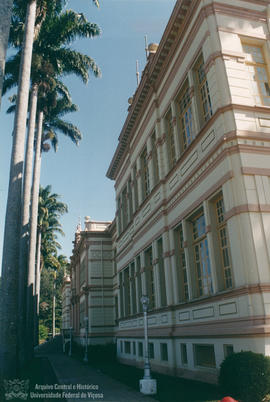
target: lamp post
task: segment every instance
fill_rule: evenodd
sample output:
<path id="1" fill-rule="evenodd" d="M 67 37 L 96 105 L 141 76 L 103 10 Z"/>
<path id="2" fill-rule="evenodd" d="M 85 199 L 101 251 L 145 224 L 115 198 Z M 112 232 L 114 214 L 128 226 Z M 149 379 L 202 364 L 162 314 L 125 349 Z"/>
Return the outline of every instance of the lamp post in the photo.
<path id="1" fill-rule="evenodd" d="M 86 317 L 84 318 L 85 322 L 85 353 L 83 361 L 87 363 L 88 361 L 88 317 Z"/>
<path id="2" fill-rule="evenodd" d="M 140 392 L 144 394 L 150 395 L 151 394 L 156 394 L 157 390 L 157 383 L 155 379 L 151 378 L 150 365 L 149 357 L 148 338 L 148 327 L 147 314 L 149 303 L 149 298 L 145 295 L 143 295 L 140 300 L 142 304 L 143 308 L 144 318 L 144 337 L 145 351 L 144 372 L 144 378 L 140 380 Z"/>
<path id="3" fill-rule="evenodd" d="M 72 354 L 72 327 L 70 327 L 70 343 L 69 354 L 67 355 L 71 356 Z"/>

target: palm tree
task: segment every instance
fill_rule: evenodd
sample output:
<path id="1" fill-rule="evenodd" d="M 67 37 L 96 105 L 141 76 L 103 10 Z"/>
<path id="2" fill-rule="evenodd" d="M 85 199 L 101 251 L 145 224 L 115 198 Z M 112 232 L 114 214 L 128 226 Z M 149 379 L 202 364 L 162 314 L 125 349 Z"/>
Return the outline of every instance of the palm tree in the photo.
<path id="1" fill-rule="evenodd" d="M 47 12 L 52 4 L 60 4 L 62 0 L 28 0 L 25 20 L 24 33 L 24 39 L 22 47 L 18 91 L 18 97 L 14 124 L 12 153 L 11 157 L 9 187 L 6 214 L 2 265 L 3 283 L 0 302 L 3 307 L 1 311 L 0 326 L 0 378 L 5 377 L 9 377 L 17 373 L 17 329 L 18 291 L 19 251 L 19 241 L 21 230 L 20 226 L 21 218 L 21 198 L 22 180 L 24 157 L 24 150 L 25 134 L 30 78 L 30 69 L 32 57 L 32 50 L 35 31 L 35 21 L 36 23 L 36 33 L 39 32 Z M 26 2 L 25 0 L 14 1 L 16 7 L 23 9 Z M 36 19 L 37 2 L 39 6 Z M 93 0 L 98 7 L 98 1 Z"/>
<path id="2" fill-rule="evenodd" d="M 0 378 L 7 378 L 16 374 L 18 369 L 17 362 L 17 338 L 18 284 L 19 248 L 21 213 L 21 190 L 23 170 L 25 132 L 30 79 L 30 74 L 36 10 L 36 1 L 32 0 L 28 2 L 25 24 L 25 29 L 19 78 L 17 107 L 14 122 L 12 154 L 11 156 L 9 185 L 5 224 L 2 266 L 2 278 L 3 282 L 0 302 L 2 306 L 1 312 L 0 329 Z"/>
<path id="3" fill-rule="evenodd" d="M 0 38 L 0 106 L 1 106 L 2 84 L 3 84 L 4 72 L 5 59 L 6 55 L 6 51 L 8 43 L 9 30 L 10 26 L 10 21 L 12 5 L 13 0 L 2 0 L 0 4 L 0 21 L 1 19 L 0 30 L 1 33 Z"/>
<path id="4" fill-rule="evenodd" d="M 31 174 L 31 158 L 33 146 L 34 126 L 38 93 L 46 93 L 48 89 L 55 86 L 57 81 L 56 74 L 64 75 L 73 72 L 82 78 L 84 82 L 87 82 L 90 67 L 97 77 L 100 72 L 94 61 L 89 57 L 64 46 L 72 41 L 77 37 L 92 37 L 99 34 L 99 29 L 96 24 L 89 23 L 82 14 L 78 14 L 72 11 L 67 11 L 63 13 L 54 15 L 50 14 L 45 18 L 34 43 L 34 53 L 32 69 L 32 87 L 30 121 L 29 130 L 24 181 L 23 203 L 21 247 L 21 259 L 20 270 L 22 278 L 21 282 L 22 284 L 25 273 L 27 230 L 29 219 L 29 209 Z M 34 168 L 34 177 L 32 189 L 32 206 L 31 219 L 29 260 L 27 288 L 31 291 L 28 299 L 31 299 L 34 280 L 34 274 L 36 243 L 37 202 L 40 172 L 40 149 L 38 145 L 41 141 L 43 117 L 43 110 L 40 109 L 38 121 L 39 125 L 36 152 Z M 9 60 L 7 64 L 7 77 L 5 85 L 5 90 L 13 86 L 16 81 L 16 67 L 18 64 L 19 52 Z M 15 25 L 15 32 L 12 36 L 14 43 L 18 45 L 20 36 L 20 29 Z M 62 125 L 62 132 L 66 131 L 67 135 L 71 127 Z M 32 316 L 31 302 L 27 302 L 29 311 L 28 316 Z M 23 299 L 23 292 L 21 298 Z"/>
<path id="5" fill-rule="evenodd" d="M 51 194 L 51 185 L 44 188 L 40 187 L 39 194 L 38 221 L 38 235 L 37 250 L 36 273 L 35 291 L 36 305 L 35 339 L 35 344 L 38 344 L 38 326 L 39 304 L 40 282 L 40 277 L 41 271 L 45 264 L 57 268 L 59 263 L 55 256 L 60 245 L 56 241 L 57 237 L 57 233 L 64 235 L 59 222 L 59 216 L 67 212 L 67 205 L 57 200 L 60 197 L 56 194 Z M 41 259 L 41 250 L 42 252 L 42 264 L 40 263 Z M 46 255 L 44 252 L 46 249 Z"/>

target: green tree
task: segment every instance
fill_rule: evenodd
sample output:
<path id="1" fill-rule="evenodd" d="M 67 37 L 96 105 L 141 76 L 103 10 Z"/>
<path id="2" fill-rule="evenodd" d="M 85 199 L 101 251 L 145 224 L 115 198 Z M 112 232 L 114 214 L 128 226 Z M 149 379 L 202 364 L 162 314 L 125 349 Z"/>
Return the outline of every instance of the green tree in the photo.
<path id="1" fill-rule="evenodd" d="M 18 234 L 20 218 L 21 187 L 21 183 L 23 159 L 24 136 L 25 136 L 26 109 L 28 102 L 28 96 L 23 98 L 24 110 L 21 106 L 21 90 L 19 86 L 16 111 L 16 116 L 24 111 L 23 117 L 18 118 L 21 129 L 14 131 L 14 140 L 16 152 L 13 152 L 12 161 L 16 155 L 16 161 L 20 164 L 12 162 L 12 166 L 10 178 L 10 183 L 12 183 L 12 189 L 10 185 L 7 209 L 6 228 L 7 234 L 5 234 L 3 257 L 3 261 L 5 261 L 6 269 L 3 265 L 3 273 L 7 272 L 8 268 L 12 266 L 12 275 L 6 276 L 6 282 L 12 284 L 13 292 L 5 293 L 4 300 L 8 300 L 10 296 L 12 300 L 5 304 L 10 306 L 13 302 L 13 309 L 9 307 L 9 311 L 14 313 L 12 321 L 10 318 L 12 314 L 8 316 L 5 312 L 1 315 L 7 319 L 6 325 L 1 325 L 1 328 L 9 328 L 9 322 L 17 322 L 15 318 L 17 303 L 16 290 L 17 288 L 16 283 L 18 268 Z M 51 10 L 55 11 L 54 5 L 57 4 L 57 12 L 61 9 L 61 1 L 37 1 L 31 0 L 27 6 L 27 16 L 32 8 L 37 9 L 36 20 L 31 24 L 36 26 L 31 32 L 30 38 L 24 41 L 21 50 L 21 54 L 17 56 L 22 60 L 25 50 L 25 43 L 28 47 L 31 42 L 31 51 L 27 53 L 32 57 L 32 49 L 34 34 L 36 39 L 36 47 L 40 46 L 39 40 L 42 36 L 42 28 L 48 24 L 48 19 L 45 24 L 46 17 L 51 18 L 50 30 L 53 30 L 53 23 L 57 22 L 58 13 L 53 16 Z M 88 63 L 94 72 L 99 72 L 91 58 L 78 56 L 74 50 L 71 58 L 67 57 L 70 49 L 61 49 L 59 46 L 58 53 L 54 53 L 54 67 L 57 67 L 58 71 L 55 70 L 55 75 L 69 73 L 74 70 L 80 76 L 80 70 L 79 63 Z M 21 30 L 18 21 L 18 17 L 22 16 L 25 2 L 17 0 L 15 4 L 17 8 L 16 21 L 17 25 L 11 36 L 12 39 L 18 46 L 19 40 L 22 36 L 22 31 L 28 32 L 30 27 L 28 17 Z M 79 30 L 86 26 L 86 21 L 82 15 L 74 13 L 70 13 L 71 17 L 77 19 L 78 24 L 77 31 L 72 34 L 67 29 L 63 30 L 66 35 L 66 42 L 71 42 L 76 37 L 80 37 Z M 27 286 L 31 294 L 33 293 L 34 279 L 33 275 L 34 269 L 33 265 L 35 260 L 31 257 L 31 267 L 28 272 L 28 282 Z M 42 125 L 44 112 L 40 109 L 39 116 L 39 128 L 38 133 L 42 134 Z M 35 81 L 32 77 L 33 88 L 32 86 L 32 97 L 37 97 L 39 92 L 35 86 Z M 13 352 L 16 348 L 16 328 L 14 328 L 13 347 L 12 345 Z M 14 366 L 15 353 L 9 355 L 8 360 L 13 360 L 13 364 L 9 366 L 11 370 Z M 10 345 L 10 336 L 7 340 L 7 332 L 3 331 L 3 336 Z M 80 36 L 90 36 L 86 28 Z M 36 220 L 36 209 L 33 208 L 33 220 Z M 23 278 L 25 273 L 21 263 L 21 275 Z M 32 247 L 35 251 L 35 239 L 31 241 Z M 19 179 L 18 181 L 14 167 L 16 164 Z M 64 63 L 58 63 L 58 57 L 62 57 Z M 23 201 L 24 208 L 28 208 L 29 203 Z M 23 230 L 25 230 L 27 224 L 23 218 Z M 36 107 L 36 103 L 31 99 L 32 108 Z M 42 65 L 37 57 L 35 61 L 37 65 Z M 36 180 L 39 180 L 39 169 L 37 169 Z M 33 121 L 35 114 L 33 111 L 30 115 Z M 14 223 L 16 223 L 16 233 L 13 232 Z M 0 349 L 0 355 L 6 349 L 3 345 L 3 349 Z M 49 49 L 45 45 L 41 50 Z M 25 241 L 24 245 L 21 249 L 21 254 L 25 247 Z M 37 145 L 36 149 L 39 154 L 40 150 Z M 29 78 L 25 87 L 29 86 Z M 37 199 L 37 190 L 35 193 L 35 199 Z M 32 236 L 35 237 L 35 229 Z M 25 190 L 23 199 L 25 201 Z M 25 161 L 29 160 L 28 155 Z M 48 77 L 48 67 L 46 71 Z M 28 65 L 30 60 L 28 56 Z M 9 251 L 12 250 L 12 256 Z M 93 2 L 98 5 L 97 1 Z M 30 126 L 34 127 L 34 123 Z M 93 31 L 93 26 L 90 27 Z M 65 20 L 61 17 L 63 22 Z M 57 39 L 55 35 L 54 40 Z M 27 88 L 27 95 L 29 91 Z M 12 241 L 8 240 L 12 238 Z M 17 258 L 17 264 L 15 260 Z"/>

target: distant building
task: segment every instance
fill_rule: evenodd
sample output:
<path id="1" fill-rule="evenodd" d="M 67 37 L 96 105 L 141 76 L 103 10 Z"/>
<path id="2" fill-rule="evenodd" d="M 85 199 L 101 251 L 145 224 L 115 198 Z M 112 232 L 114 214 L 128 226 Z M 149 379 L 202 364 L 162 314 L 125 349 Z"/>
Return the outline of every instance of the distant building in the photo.
<path id="1" fill-rule="evenodd" d="M 110 226 L 104 232 L 111 261 L 104 273 L 100 267 L 101 243 L 91 245 L 91 231 L 81 231 L 81 239 L 76 241 L 72 262 L 76 278 L 76 293 L 73 297 L 73 308 L 83 316 L 82 302 L 95 283 L 99 297 L 108 295 L 108 308 L 100 300 L 88 302 L 88 314 L 107 330 L 111 339 L 116 338 L 119 359 L 126 364 L 143 365 L 143 322 L 140 298 L 146 293 L 150 300 L 149 322 L 150 354 L 152 368 L 163 373 L 216 382 L 219 365 L 228 354 L 242 350 L 250 350 L 270 355 L 269 305 L 270 301 L 270 48 L 269 0 L 246 1 L 178 0 L 159 45 L 150 45 L 148 62 L 143 72 L 141 81 L 130 103 L 129 112 L 119 138 L 119 143 L 106 176 L 115 181 L 117 207 L 115 228 Z M 98 254 L 94 272 L 88 275 L 89 283 L 79 282 L 79 272 L 85 272 L 84 263 L 87 254 L 90 267 L 95 250 Z M 98 326 L 96 336 L 104 339 L 104 331 Z"/>
<path id="2" fill-rule="evenodd" d="M 66 330 L 71 328 L 71 281 L 69 276 L 65 275 L 63 280 L 62 291 L 62 329 Z"/>
<path id="3" fill-rule="evenodd" d="M 91 221 L 90 218 L 86 217 L 84 230 L 78 227 L 75 238 L 73 254 L 71 261 L 71 310 L 72 324 L 74 336 L 78 342 L 83 343 L 88 319 L 88 335 L 90 343 L 105 343 L 112 342 L 114 338 L 114 332 L 115 320 L 114 313 L 115 309 L 114 304 L 114 288 L 116 285 L 113 275 L 113 263 L 112 238 L 114 225 L 110 222 L 101 222 Z"/>

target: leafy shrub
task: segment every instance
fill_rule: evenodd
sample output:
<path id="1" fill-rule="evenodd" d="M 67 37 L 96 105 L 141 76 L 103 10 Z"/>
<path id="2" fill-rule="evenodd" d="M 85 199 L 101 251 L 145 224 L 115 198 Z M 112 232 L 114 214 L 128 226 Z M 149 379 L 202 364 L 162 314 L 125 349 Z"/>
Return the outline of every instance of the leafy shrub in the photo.
<path id="1" fill-rule="evenodd" d="M 260 354 L 248 351 L 248 352 L 233 353 L 226 358 L 222 363 L 220 368 L 219 383 L 223 393 L 226 395 L 230 395 L 237 399 L 241 400 L 243 402 L 261 402 L 266 395 L 270 392 L 270 358 Z"/>
<path id="2" fill-rule="evenodd" d="M 39 339 L 41 340 L 45 340 L 48 336 L 48 328 L 42 324 L 40 324 L 39 327 Z"/>

